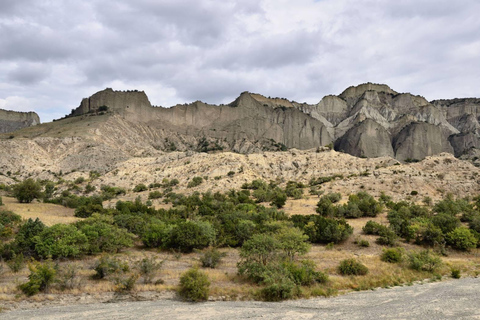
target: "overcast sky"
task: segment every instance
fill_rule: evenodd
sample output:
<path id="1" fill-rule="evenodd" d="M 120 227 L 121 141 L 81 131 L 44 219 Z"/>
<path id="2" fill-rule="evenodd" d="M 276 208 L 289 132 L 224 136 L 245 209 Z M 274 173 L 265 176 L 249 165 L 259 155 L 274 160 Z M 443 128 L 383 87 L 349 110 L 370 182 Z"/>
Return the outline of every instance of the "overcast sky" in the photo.
<path id="1" fill-rule="evenodd" d="M 243 91 L 257 92 L 267 96 L 283 97 L 301 102 L 316 103 L 326 94 L 339 94 L 349 86 L 367 82 L 386 83 L 394 90 L 422 95 L 429 99 L 480 96 L 480 1 L 473 0 L 167 0 L 0 0 L 0 108 L 22 111 L 36 111 L 44 122 L 64 116 L 79 105 L 81 99 L 107 87 L 119 90 L 133 89 L 144 90 L 154 105 L 168 106 L 198 100 L 214 104 L 231 102 Z"/>

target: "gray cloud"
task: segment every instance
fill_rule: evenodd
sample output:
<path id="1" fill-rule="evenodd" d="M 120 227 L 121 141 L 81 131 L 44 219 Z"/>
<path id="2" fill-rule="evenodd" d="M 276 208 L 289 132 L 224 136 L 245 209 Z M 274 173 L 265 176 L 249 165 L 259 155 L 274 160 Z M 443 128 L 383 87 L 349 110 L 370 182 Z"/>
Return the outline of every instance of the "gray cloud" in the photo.
<path id="1" fill-rule="evenodd" d="M 143 89 L 155 99 L 152 103 L 165 106 L 197 100 L 213 103 L 230 102 L 244 90 L 309 102 L 318 102 L 325 94 L 338 94 L 349 86 L 369 81 L 386 83 L 396 90 L 425 95 L 428 99 L 479 95 L 480 66 L 477 61 L 480 54 L 480 21 L 475 15 L 480 9 L 479 1 L 465 0 L 460 4 L 449 1 L 414 0 L 396 1 L 367 0 L 360 2 L 352 0 L 299 0 L 295 2 L 280 0 L 227 0 L 223 1 L 205 0 L 141 0 L 133 2 L 124 0 L 84 1 L 5 0 L 0 2 L 0 103 L 16 109 L 34 108 L 46 121 L 67 113 L 78 105 L 80 99 L 108 86 L 117 86 L 121 89 Z"/>

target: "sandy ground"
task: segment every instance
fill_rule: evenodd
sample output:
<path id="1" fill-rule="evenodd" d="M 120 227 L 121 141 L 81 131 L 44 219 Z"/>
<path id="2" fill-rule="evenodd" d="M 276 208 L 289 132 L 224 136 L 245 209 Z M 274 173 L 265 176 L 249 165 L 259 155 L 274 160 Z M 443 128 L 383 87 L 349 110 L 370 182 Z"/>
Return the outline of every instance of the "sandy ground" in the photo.
<path id="1" fill-rule="evenodd" d="M 233 301 L 229 302 L 210 302 L 193 304 L 179 301 L 173 297 L 156 301 L 101 303 L 46 308 L 8 312 L 0 315 L 2 320 L 25 319 L 133 319 L 216 319 L 220 320 L 233 319 L 388 319 L 480 319 L 480 307 L 478 303 L 480 296 L 480 278 L 466 278 L 459 280 L 453 280 L 371 291 L 351 293 L 340 297 L 288 301 L 279 303 Z"/>

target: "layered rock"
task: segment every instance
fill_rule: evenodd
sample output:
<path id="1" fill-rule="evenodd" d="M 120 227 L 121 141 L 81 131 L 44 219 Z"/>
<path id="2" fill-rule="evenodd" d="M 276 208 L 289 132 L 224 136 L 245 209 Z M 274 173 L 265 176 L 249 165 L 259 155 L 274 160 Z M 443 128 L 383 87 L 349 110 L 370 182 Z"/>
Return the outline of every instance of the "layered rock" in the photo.
<path id="1" fill-rule="evenodd" d="M 38 115 L 34 112 L 21 112 L 11 111 L 0 109 L 0 133 L 6 133 L 18 130 L 23 128 L 32 126 L 40 124 L 40 119 Z"/>
<path id="2" fill-rule="evenodd" d="M 122 140 L 126 151 L 135 154 L 153 154 L 158 150 L 194 150 L 198 151 L 227 150 L 243 153 L 247 153 L 288 148 L 306 149 L 319 147 L 334 143 L 335 149 L 362 157 L 395 157 L 400 160 L 411 159 L 422 159 L 427 156 L 442 152 L 451 152 L 458 156 L 480 147 L 480 99 L 459 99 L 428 102 L 424 97 L 395 91 L 386 85 L 368 83 L 348 88 L 338 96 L 328 95 L 316 104 L 299 103 L 282 98 L 272 98 L 253 93 L 245 92 L 229 105 L 211 105 L 198 101 L 169 108 L 152 107 L 145 92 L 103 90 L 83 100 L 78 108 L 72 112 L 72 116 L 105 114 L 115 116 L 110 128 L 97 129 L 108 134 L 99 134 L 97 138 L 111 140 L 109 145 L 114 145 L 116 140 Z M 127 131 L 130 138 L 126 139 L 121 138 Z"/>

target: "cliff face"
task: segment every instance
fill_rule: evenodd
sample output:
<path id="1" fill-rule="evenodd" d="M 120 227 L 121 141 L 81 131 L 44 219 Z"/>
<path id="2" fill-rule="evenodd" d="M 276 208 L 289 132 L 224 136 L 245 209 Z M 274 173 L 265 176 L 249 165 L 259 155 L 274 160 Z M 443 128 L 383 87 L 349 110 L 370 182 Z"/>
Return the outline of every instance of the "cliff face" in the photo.
<path id="1" fill-rule="evenodd" d="M 178 105 L 170 108 L 152 107 L 144 92 L 103 90 L 82 101 L 78 109 L 73 111 L 72 115 L 98 114 L 104 112 L 116 114 L 133 127 L 140 129 L 140 136 L 147 135 L 146 140 L 158 150 L 229 150 L 242 153 L 249 153 L 265 150 L 276 150 L 284 148 L 308 149 L 327 145 L 333 143 L 336 149 L 356 156 L 367 157 L 391 156 L 401 160 L 418 159 L 441 152 L 451 152 L 458 156 L 480 146 L 480 99 L 463 99 L 443 100 L 428 102 L 425 98 L 407 93 L 398 93 L 385 85 L 368 83 L 348 88 L 338 96 L 328 95 L 317 104 L 300 103 L 282 98 L 268 98 L 261 95 L 245 92 L 229 105 L 211 105 L 198 101 L 190 104 Z"/>
<path id="2" fill-rule="evenodd" d="M 20 112 L 4 110 L 0 109 L 0 133 L 6 133 L 18 130 L 23 128 L 40 124 L 40 120 L 38 115 L 34 112 Z"/>

